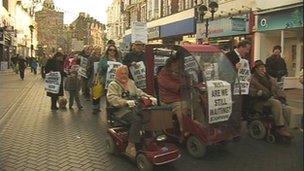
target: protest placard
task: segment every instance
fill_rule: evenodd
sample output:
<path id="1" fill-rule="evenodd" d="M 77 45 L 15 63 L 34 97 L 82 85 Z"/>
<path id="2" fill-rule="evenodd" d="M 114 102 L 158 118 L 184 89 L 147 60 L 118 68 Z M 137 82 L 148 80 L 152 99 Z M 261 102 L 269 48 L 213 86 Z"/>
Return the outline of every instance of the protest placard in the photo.
<path id="1" fill-rule="evenodd" d="M 198 82 L 198 76 L 197 74 L 199 70 L 199 68 L 198 64 L 196 60 L 193 56 L 188 56 L 184 58 L 184 68 L 187 73 L 191 76 L 194 81 Z"/>
<path id="2" fill-rule="evenodd" d="M 80 58 L 81 62 L 80 60 L 80 66 L 78 70 L 78 74 L 83 77 L 87 78 L 87 69 L 86 69 L 88 65 L 88 59 L 84 57 L 81 56 Z"/>
<path id="3" fill-rule="evenodd" d="M 249 80 L 251 76 L 250 68 L 249 63 L 246 59 L 242 59 L 240 60 L 241 66 L 239 70 L 238 69 L 238 73 L 234 86 L 234 95 L 247 95 L 249 92 L 249 88 L 250 84 Z"/>
<path id="4" fill-rule="evenodd" d="M 115 78 L 116 71 L 118 67 L 122 66 L 123 65 L 119 62 L 109 61 L 107 61 L 108 68 L 107 71 L 106 79 L 106 83 L 105 87 L 107 88 L 111 81 L 113 81 Z"/>
<path id="5" fill-rule="evenodd" d="M 154 75 L 158 75 L 157 74 L 159 67 L 165 66 L 166 62 L 169 57 L 168 56 L 164 56 L 156 55 L 154 57 Z"/>
<path id="6" fill-rule="evenodd" d="M 139 61 L 141 62 L 137 62 L 135 66 L 130 66 L 130 71 L 135 83 L 138 88 L 142 89 L 146 89 L 146 68 L 144 63 L 142 62 L 144 61 Z"/>
<path id="7" fill-rule="evenodd" d="M 218 80 L 219 78 L 218 64 L 216 63 L 204 63 L 204 67 L 203 65 L 204 70 L 204 74 L 207 81 L 212 80 Z"/>
<path id="8" fill-rule="evenodd" d="M 45 90 L 48 92 L 57 94 L 58 93 L 59 93 L 60 86 L 61 80 L 61 76 L 60 72 L 51 72 L 47 74 L 46 73 L 45 82 Z"/>
<path id="9" fill-rule="evenodd" d="M 228 82 L 219 80 L 214 80 L 212 81 L 207 81 L 208 101 L 208 109 L 209 123 L 215 123 L 219 122 L 226 121 L 228 120 L 232 112 L 232 107 L 231 90 L 231 86 Z"/>

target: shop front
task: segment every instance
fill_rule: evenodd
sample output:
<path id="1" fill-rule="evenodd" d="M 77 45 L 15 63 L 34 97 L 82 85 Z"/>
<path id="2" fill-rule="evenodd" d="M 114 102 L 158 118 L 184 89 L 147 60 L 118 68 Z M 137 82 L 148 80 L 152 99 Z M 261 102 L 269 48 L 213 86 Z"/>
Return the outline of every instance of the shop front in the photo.
<path id="1" fill-rule="evenodd" d="M 260 59 L 264 61 L 269 57 L 272 53 L 273 46 L 278 45 L 282 46 L 282 55 L 287 65 L 288 73 L 288 79 L 294 79 L 299 75 L 300 70 L 303 66 L 303 5 L 295 7 L 291 7 L 275 11 L 265 13 L 262 12 L 258 14 L 257 19 L 257 31 L 255 34 L 255 59 Z M 288 86 L 286 88 L 294 88 Z"/>
<path id="2" fill-rule="evenodd" d="M 244 39 L 248 38 L 250 33 L 250 14 L 245 14 L 241 15 L 238 15 L 227 18 L 222 18 L 211 21 L 209 21 L 208 31 L 207 33 L 206 30 L 206 23 L 197 23 L 197 27 L 196 36 L 198 42 L 206 42 L 207 40 L 206 36 L 206 32 L 208 36 L 208 42 L 212 44 L 217 44 L 226 52 L 227 52 L 234 48 L 237 42 Z"/>
<path id="3" fill-rule="evenodd" d="M 10 49 L 11 41 L 11 37 L 9 33 L 9 31 L 8 33 L 4 27 L 0 28 L 0 54 L 1 68 L 0 70 L 5 70 L 9 68 L 10 61 L 10 57 L 11 47 Z"/>
<path id="4" fill-rule="evenodd" d="M 188 41 L 187 38 L 187 37 L 191 37 L 194 33 L 195 35 L 195 19 L 193 18 L 189 18 L 183 20 L 160 26 L 160 38 L 162 39 L 162 43 L 165 44 L 180 44 L 184 41 Z"/>

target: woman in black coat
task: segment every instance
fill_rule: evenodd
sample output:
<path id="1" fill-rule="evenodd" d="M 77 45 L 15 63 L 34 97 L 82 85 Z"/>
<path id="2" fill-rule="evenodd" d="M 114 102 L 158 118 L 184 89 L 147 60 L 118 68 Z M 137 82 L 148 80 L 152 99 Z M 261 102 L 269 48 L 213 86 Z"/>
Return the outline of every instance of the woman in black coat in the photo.
<path id="1" fill-rule="evenodd" d="M 46 73 L 59 71 L 61 75 L 61 81 L 60 86 L 59 93 L 56 94 L 54 93 L 47 92 L 47 96 L 51 97 L 51 108 L 52 110 L 56 110 L 58 109 L 57 105 L 58 97 L 64 95 L 63 88 L 63 78 L 65 75 L 63 68 L 64 62 L 64 56 L 62 53 L 58 52 L 52 57 L 53 58 L 48 59 L 46 63 L 45 70 Z"/>

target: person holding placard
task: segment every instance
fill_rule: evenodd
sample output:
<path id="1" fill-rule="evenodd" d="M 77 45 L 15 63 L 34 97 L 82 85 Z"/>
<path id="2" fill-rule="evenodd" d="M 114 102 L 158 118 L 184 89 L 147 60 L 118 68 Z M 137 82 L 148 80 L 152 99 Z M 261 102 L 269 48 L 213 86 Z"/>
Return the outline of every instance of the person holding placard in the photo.
<path id="1" fill-rule="evenodd" d="M 115 80 L 110 83 L 108 87 L 107 95 L 107 99 L 109 106 L 116 107 L 118 110 L 114 113 L 118 118 L 131 124 L 131 126 L 129 129 L 129 141 L 128 145 L 126 149 L 127 152 L 135 157 L 137 149 L 138 151 L 141 147 L 140 143 L 141 141 L 140 131 L 142 126 L 142 119 L 135 111 L 130 109 L 136 106 L 135 102 L 134 97 L 141 97 L 143 96 L 148 97 L 152 100 L 152 104 L 155 105 L 157 104 L 157 99 L 147 94 L 138 88 L 136 86 L 133 80 L 129 79 L 129 73 L 127 65 L 123 65 L 118 67 L 116 71 Z"/>
<path id="2" fill-rule="evenodd" d="M 117 48 L 115 45 L 108 45 L 108 46 L 103 57 L 100 60 L 98 64 L 98 71 L 97 71 L 101 77 L 101 81 L 104 86 L 106 83 L 106 79 L 108 68 L 108 61 L 121 62 Z"/>
<path id="3" fill-rule="evenodd" d="M 90 100 L 90 91 L 88 83 L 89 79 L 88 81 L 87 74 L 88 76 L 87 72 L 86 72 L 84 76 L 82 76 L 82 94 L 84 95 L 85 99 Z M 80 54 L 79 53 L 80 57 L 81 63 L 84 63 L 84 59 L 86 61 L 88 61 L 89 58 L 93 50 L 93 47 L 91 46 L 86 45 Z M 87 69 L 88 66 L 82 66 L 80 67 L 84 67 L 85 71 L 87 71 Z"/>
<path id="4" fill-rule="evenodd" d="M 247 79 L 250 74 L 249 69 L 249 64 L 248 60 L 245 59 L 246 57 L 249 53 L 251 49 L 251 44 L 252 43 L 247 40 L 242 40 L 244 41 L 239 42 L 237 46 L 234 50 L 227 53 L 226 55 L 229 60 L 231 64 L 231 66 L 234 70 L 235 72 L 230 73 L 232 77 L 226 77 L 230 79 L 223 78 L 223 80 L 227 81 L 231 84 L 231 88 L 233 96 L 232 97 L 233 103 L 232 112 L 231 116 L 228 121 L 233 135 L 235 137 L 240 135 L 241 125 L 241 116 L 246 117 L 245 115 L 247 106 L 246 102 L 246 98 L 248 98 L 249 82 Z M 244 75 L 240 76 L 243 72 L 240 71 L 245 71 L 249 74 L 245 77 Z M 246 78 L 243 80 L 240 78 Z"/>
<path id="5" fill-rule="evenodd" d="M 291 133 L 287 131 L 285 117 L 290 116 L 291 110 L 290 106 L 287 105 L 286 100 L 286 96 L 282 90 L 279 87 L 275 79 L 269 76 L 266 70 L 265 64 L 260 60 L 256 60 L 254 68 L 254 73 L 251 79 L 250 90 L 250 94 L 252 103 L 254 109 L 258 111 L 263 112 L 263 107 L 267 107 L 271 108 L 272 114 L 274 118 L 275 125 L 278 127 L 277 131 L 280 135 L 291 138 L 294 136 Z"/>
<path id="6" fill-rule="evenodd" d="M 47 96 L 51 97 L 51 109 L 54 110 L 58 110 L 57 103 L 59 96 L 63 96 L 64 95 L 63 88 L 63 77 L 66 76 L 64 72 L 64 66 L 63 68 L 64 62 L 64 56 L 61 52 L 57 52 L 52 58 L 48 59 L 46 63 L 45 70 L 46 73 L 55 72 L 60 72 L 61 78 L 59 91 L 60 92 L 56 93 L 47 92 Z"/>
<path id="7" fill-rule="evenodd" d="M 132 45 L 132 48 L 130 52 L 128 53 L 127 53 L 122 62 L 123 62 L 123 64 L 128 66 L 129 68 L 131 65 L 135 65 L 138 62 L 143 61 L 145 64 L 145 55 L 144 50 L 145 44 L 143 42 L 139 41 L 135 41 Z"/>

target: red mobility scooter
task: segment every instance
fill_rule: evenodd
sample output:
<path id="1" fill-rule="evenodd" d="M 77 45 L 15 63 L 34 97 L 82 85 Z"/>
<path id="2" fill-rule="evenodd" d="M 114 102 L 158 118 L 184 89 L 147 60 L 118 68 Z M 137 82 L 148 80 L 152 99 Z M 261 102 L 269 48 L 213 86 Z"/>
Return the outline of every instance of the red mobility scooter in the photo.
<path id="1" fill-rule="evenodd" d="M 159 88 L 160 84 L 157 79 L 160 70 L 165 64 L 167 59 L 178 56 L 182 61 L 180 68 L 183 74 L 188 77 L 188 82 L 185 88 L 180 91 L 183 100 L 187 102 L 188 111 L 186 115 L 183 115 L 182 121 L 183 127 L 183 132 L 180 132 L 178 120 L 174 119 L 174 128 L 164 129 L 164 133 L 173 139 L 186 144 L 187 149 L 191 156 L 198 158 L 203 157 L 206 151 L 207 146 L 211 146 L 221 144 L 225 144 L 234 138 L 232 133 L 229 130 L 227 122 L 232 111 L 232 105 L 230 88 L 230 84 L 224 80 L 219 80 L 217 66 L 222 64 L 221 60 L 227 60 L 222 52 L 215 47 L 210 46 L 214 51 L 210 51 L 210 57 L 206 60 L 203 55 L 201 56 L 198 55 L 194 56 L 190 54 L 184 47 L 173 45 L 146 45 L 146 51 L 147 93 L 153 95 L 158 98 L 160 104 Z M 216 94 L 217 98 L 212 98 L 213 94 L 218 92 L 223 94 Z M 231 67 L 229 61 L 226 61 L 227 67 Z M 181 135 L 185 135 L 183 139 L 180 139 Z"/>
<path id="2" fill-rule="evenodd" d="M 178 159 L 181 155 L 180 151 L 177 146 L 171 143 L 164 141 L 166 137 L 162 135 L 155 134 L 155 132 L 163 129 L 167 129 L 172 128 L 172 114 L 171 110 L 166 107 L 156 106 L 152 106 L 152 101 L 146 97 L 142 97 L 137 99 L 136 107 L 132 108 L 132 110 L 138 110 L 135 112 L 140 113 L 142 118 L 144 127 L 142 130 L 142 136 L 141 140 L 142 144 L 142 148 L 138 150 L 135 159 L 138 169 L 144 171 L 149 171 L 153 170 L 153 165 L 161 165 L 172 162 Z M 106 139 L 107 152 L 114 154 L 123 154 L 129 157 L 126 150 L 128 143 L 128 123 L 124 122 L 116 117 L 114 113 L 116 109 L 112 107 L 107 107 L 107 114 L 109 127 L 108 132 L 108 136 Z M 134 160 L 133 158 L 130 159 Z"/>

